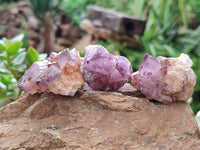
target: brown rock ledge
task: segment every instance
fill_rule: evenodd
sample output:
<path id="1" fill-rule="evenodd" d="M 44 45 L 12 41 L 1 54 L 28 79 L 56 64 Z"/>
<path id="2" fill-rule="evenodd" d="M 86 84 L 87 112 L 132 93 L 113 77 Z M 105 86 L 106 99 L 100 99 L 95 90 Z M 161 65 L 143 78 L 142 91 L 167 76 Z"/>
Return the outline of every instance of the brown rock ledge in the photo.
<path id="1" fill-rule="evenodd" d="M 192 111 L 189 105 L 183 102 L 179 102 L 166 105 L 159 103 L 152 102 L 145 98 L 137 91 L 127 84 L 118 92 L 112 92 L 92 91 L 87 87 L 77 93 L 75 97 L 69 97 L 45 93 L 43 94 L 28 95 L 0 109 L 0 150 L 48 150 L 52 149 L 65 150 L 100 150 L 98 149 L 110 150 L 155 149 L 153 150 L 176 149 L 191 149 L 189 150 L 199 149 L 200 142 L 199 137 L 199 130 Z"/>

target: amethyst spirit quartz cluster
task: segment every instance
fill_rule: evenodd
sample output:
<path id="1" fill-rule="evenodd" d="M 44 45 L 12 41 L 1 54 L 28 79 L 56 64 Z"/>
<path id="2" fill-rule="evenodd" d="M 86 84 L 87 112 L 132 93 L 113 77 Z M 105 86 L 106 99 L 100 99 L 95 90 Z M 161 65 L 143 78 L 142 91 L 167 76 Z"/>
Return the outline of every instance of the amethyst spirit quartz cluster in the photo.
<path id="1" fill-rule="evenodd" d="M 101 45 L 88 45 L 86 49 L 84 58 L 81 59 L 78 51 L 66 49 L 62 52 L 58 53 L 52 53 L 48 59 L 44 61 L 34 63 L 26 72 L 18 82 L 18 87 L 24 91 L 31 94 L 45 92 L 50 92 L 57 94 L 73 96 L 77 90 L 81 88 L 85 81 L 93 90 L 112 91 L 116 91 L 124 85 L 129 80 L 131 85 L 143 93 L 148 99 L 152 99 L 164 103 L 170 103 L 176 101 L 187 101 L 192 95 L 196 81 L 196 77 L 191 67 L 193 63 L 187 54 L 182 54 L 177 58 L 173 58 L 159 57 L 155 58 L 147 54 L 145 54 L 138 71 L 133 74 L 131 64 L 124 56 L 115 56 L 111 54 Z"/>
<path id="2" fill-rule="evenodd" d="M 18 87 L 24 91 L 31 94 L 45 92 L 51 92 L 55 94 L 57 94 L 73 96 L 76 92 L 84 83 L 84 82 L 81 71 L 81 64 L 82 66 L 81 58 L 78 51 L 74 50 L 70 51 L 69 49 L 65 49 L 63 52 L 57 53 L 54 52 L 50 54 L 50 57 L 46 60 L 38 62 L 35 62 L 26 72 L 19 81 L 18 83 Z"/>
<path id="3" fill-rule="evenodd" d="M 163 103 L 170 103 L 176 101 L 186 101 L 192 96 L 194 87 L 196 83 L 196 77 L 191 67 L 193 63 L 189 56 L 185 54 L 181 54 L 178 58 L 169 58 L 158 56 L 160 57 L 155 58 L 147 54 L 146 53 L 138 71 L 132 74 L 129 78 L 131 85 L 139 90 L 149 99 L 153 99 Z"/>
<path id="4" fill-rule="evenodd" d="M 111 91 L 116 91 L 120 88 L 126 83 L 128 78 L 132 72 L 132 68 L 130 63 L 125 57 L 121 56 L 115 56 L 109 53 L 103 46 L 99 45 L 89 45 L 91 46 L 87 46 L 83 63 L 83 75 L 86 82 L 93 90 L 104 90 L 108 89 Z"/>

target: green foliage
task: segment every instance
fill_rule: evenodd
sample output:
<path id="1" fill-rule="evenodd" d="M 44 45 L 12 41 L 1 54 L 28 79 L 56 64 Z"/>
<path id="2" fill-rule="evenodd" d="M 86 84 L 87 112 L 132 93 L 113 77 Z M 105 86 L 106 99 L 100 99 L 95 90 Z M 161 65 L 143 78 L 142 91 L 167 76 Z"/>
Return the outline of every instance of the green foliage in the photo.
<path id="1" fill-rule="evenodd" d="M 8 27 L 9 26 L 3 25 L 0 27 L 0 34 L 5 33 L 3 32 L 7 31 Z"/>
<path id="2" fill-rule="evenodd" d="M 117 1 L 112 0 L 106 1 L 107 0 L 104 0 L 100 1 L 96 1 L 95 4 L 96 5 L 107 8 L 109 8 L 116 11 L 122 12 L 128 14 L 133 14 L 133 12 L 134 0 L 122 0 L 115 2 Z M 138 3 L 142 3 L 143 0 L 142 0 Z"/>
<path id="3" fill-rule="evenodd" d="M 200 110 L 200 96 L 199 98 L 200 92 L 200 69 L 199 65 L 200 59 L 199 57 L 192 56 L 193 64 L 193 66 L 192 67 L 195 73 L 197 78 L 196 81 L 197 81 L 196 84 L 194 91 L 193 98 L 193 102 L 192 100 L 191 106 L 195 114 Z"/>
<path id="4" fill-rule="evenodd" d="M 185 5 L 183 1 L 184 0 L 178 0 L 178 5 L 181 13 L 181 17 L 185 28 L 189 27 L 188 26 L 188 23 L 186 14 L 185 9 Z"/>
<path id="5" fill-rule="evenodd" d="M 186 28 L 179 29 L 178 32 L 178 38 L 176 38 L 175 45 L 176 43 L 176 48 L 180 50 L 182 52 L 193 55 L 193 57 L 200 57 L 200 25 L 198 28 L 194 30 Z"/>
<path id="6" fill-rule="evenodd" d="M 70 16 L 72 23 L 76 24 L 80 24 L 81 20 L 85 18 L 87 15 L 87 6 L 94 3 L 96 1 L 94 0 L 75 0 L 77 1 L 71 0 L 63 0 L 61 6 L 61 7 L 64 11 L 66 15 Z"/>
<path id="7" fill-rule="evenodd" d="M 143 10 L 145 13 L 145 9 L 149 8 L 149 14 L 147 19 L 147 23 L 144 35 L 141 39 L 143 43 L 144 47 L 144 49 L 148 51 L 147 52 L 152 54 L 155 57 L 160 55 L 174 57 L 174 56 L 178 56 L 181 52 L 195 54 L 199 56 L 199 52 L 198 48 L 200 47 L 200 41 L 199 37 L 200 33 L 200 29 L 198 28 L 194 30 L 187 28 L 188 24 L 188 19 L 186 15 L 187 8 L 191 8 L 190 3 L 186 1 L 180 0 L 176 1 L 170 0 L 165 1 L 163 0 L 156 2 L 152 0 L 151 0 L 144 10 Z"/>
<path id="8" fill-rule="evenodd" d="M 0 0 L 0 12 L 7 9 L 9 6 L 10 5 L 14 3 L 15 2 L 22 1 L 20 0 Z M 7 30 L 7 26 L 3 26 L 6 28 L 1 29 L 1 26 L 0 29 L 0 33 L 1 35 L 1 30 Z"/>
<path id="9" fill-rule="evenodd" d="M 143 12 L 147 5 L 148 0 L 121 0 L 116 2 L 115 0 L 108 0 L 110 1 L 104 0 L 100 0 L 102 1 L 95 1 L 93 4 L 106 8 L 111 9 L 115 11 L 117 11 L 130 15 L 134 15 L 134 16 L 142 19 L 146 19 L 145 18 L 146 13 Z"/>
<path id="10" fill-rule="evenodd" d="M 39 56 L 38 53 L 34 48 L 30 47 L 27 52 L 26 56 L 26 60 L 28 65 L 31 66 L 34 62 L 39 60 Z"/>
<path id="11" fill-rule="evenodd" d="M 99 1 L 93 0 L 75 0 L 77 1 L 71 0 L 63 0 L 61 6 L 66 15 L 70 16 L 72 23 L 73 23 L 78 25 L 83 19 L 87 17 L 87 7 L 90 5 L 97 5 L 102 7 L 109 8 L 113 10 L 122 12 L 127 14 L 132 15 L 134 11 L 135 16 L 144 18 L 143 8 L 147 2 L 146 0 L 121 0 L 116 2 L 115 0 L 108 0 L 110 1 L 104 0 Z M 137 5 L 135 8 L 134 2 L 137 1 Z"/>
<path id="12" fill-rule="evenodd" d="M 0 4 L 1 8 L 0 6 L 0 12 L 3 10 L 7 9 L 9 5 L 14 1 L 12 0 L 0 0 Z"/>
<path id="13" fill-rule="evenodd" d="M 44 17 L 47 12 L 50 12 L 51 16 L 51 17 L 53 20 L 54 22 L 54 18 L 57 13 L 58 13 L 60 5 L 62 1 L 63 0 L 41 0 L 43 1 L 39 0 L 30 0 L 31 6 L 32 9 L 35 16 L 42 22 L 44 21 Z"/>
<path id="14" fill-rule="evenodd" d="M 0 4 L 3 3 L 7 3 L 21 1 L 19 0 L 0 0 Z"/>
<path id="15" fill-rule="evenodd" d="M 32 48 L 29 48 L 28 53 L 23 47 L 22 49 L 23 43 L 20 41 L 22 41 L 24 36 L 25 35 L 21 34 L 17 36 L 10 40 L 4 38 L 0 40 L 0 89 L 0 100 L 3 99 L 16 100 L 19 96 L 21 91 L 15 86 L 17 82 L 25 72 L 25 71 L 33 62 L 41 60 L 40 59 L 38 52 Z M 41 57 L 44 58 L 44 57 L 45 56 Z"/>
<path id="16" fill-rule="evenodd" d="M 141 39 L 143 43 L 144 47 L 147 51 L 147 52 L 152 54 L 154 57 L 159 55 L 170 56 L 177 56 L 177 54 L 174 45 L 170 42 L 173 42 L 177 35 L 177 33 L 178 25 L 182 22 L 178 21 L 180 16 L 179 10 L 177 6 L 177 1 L 170 0 L 166 1 L 160 1 L 156 3 L 152 0 L 149 3 L 149 15 L 147 21 L 147 23 L 144 35 Z"/>
<path id="17" fill-rule="evenodd" d="M 190 3 L 190 4 L 192 7 L 193 12 L 195 13 L 199 21 L 200 21 L 200 1 L 198 0 L 191 0 Z"/>

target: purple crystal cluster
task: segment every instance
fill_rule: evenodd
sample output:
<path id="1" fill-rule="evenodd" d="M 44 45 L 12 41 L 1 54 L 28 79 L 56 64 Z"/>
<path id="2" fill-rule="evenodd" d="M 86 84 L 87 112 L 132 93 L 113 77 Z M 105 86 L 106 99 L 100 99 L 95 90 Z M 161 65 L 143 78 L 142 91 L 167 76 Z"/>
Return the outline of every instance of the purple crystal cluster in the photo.
<path id="1" fill-rule="evenodd" d="M 131 85 L 139 90 L 149 99 L 153 99 L 164 103 L 168 103 L 176 101 L 187 101 L 192 96 L 195 84 L 196 84 L 196 77 L 191 67 L 193 63 L 187 54 L 182 54 L 177 58 L 173 58 L 159 57 L 155 58 L 147 54 L 145 54 L 139 69 L 136 73 L 132 73 L 132 68 L 130 63 L 124 56 L 115 56 L 111 54 L 101 45 L 90 45 L 86 47 L 85 57 L 81 59 L 78 51 L 66 49 L 62 52 L 58 53 L 52 53 L 48 59 L 40 62 L 35 62 L 26 72 L 18 82 L 18 87 L 22 89 L 22 90 L 31 94 L 45 92 L 52 92 L 55 94 L 68 95 L 73 96 L 76 92 L 84 84 L 84 80 L 93 90 L 105 90 L 116 91 L 124 85 L 129 78 Z"/>
<path id="2" fill-rule="evenodd" d="M 147 54 L 145 54 L 142 62 L 138 71 L 132 74 L 129 78 L 130 81 L 132 86 L 140 90 L 147 98 L 156 100 L 160 102 L 167 103 L 173 102 L 176 101 L 187 101 L 192 95 L 194 87 L 196 83 L 196 77 L 192 69 L 191 70 L 192 62 L 188 55 L 184 54 L 182 54 L 177 58 L 173 58 L 159 57 L 155 58 Z"/>
<path id="3" fill-rule="evenodd" d="M 89 45 L 91 46 L 87 46 L 83 63 L 83 75 L 85 80 L 90 87 L 94 90 L 106 90 L 107 88 L 111 91 L 116 91 L 126 83 L 129 76 L 132 72 L 132 68 L 130 63 L 125 57 L 121 56 L 115 56 L 109 53 L 103 46 L 97 45 Z"/>
<path id="4" fill-rule="evenodd" d="M 53 92 L 54 94 L 69 95 L 73 96 L 79 87 L 80 88 L 83 84 L 84 82 L 81 71 L 81 59 L 79 55 L 79 52 L 74 50 L 70 51 L 69 49 L 65 49 L 63 52 L 57 53 L 53 52 L 47 60 L 36 62 L 29 68 L 19 81 L 18 83 L 18 87 L 24 91 L 29 93 L 31 94 L 45 92 Z"/>

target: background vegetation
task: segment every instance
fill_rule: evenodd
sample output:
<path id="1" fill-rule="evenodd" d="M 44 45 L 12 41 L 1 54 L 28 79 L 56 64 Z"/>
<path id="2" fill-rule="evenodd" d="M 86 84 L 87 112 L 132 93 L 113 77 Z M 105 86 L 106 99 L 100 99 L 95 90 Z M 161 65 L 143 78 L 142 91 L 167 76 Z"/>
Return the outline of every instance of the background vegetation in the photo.
<path id="1" fill-rule="evenodd" d="M 101 44 L 110 50 L 118 50 L 120 54 L 125 56 L 129 59 L 132 64 L 134 71 L 138 69 L 143 57 L 144 53 L 149 53 L 155 57 L 160 55 L 165 56 L 172 57 L 176 57 L 180 55 L 180 53 L 186 53 L 192 58 L 194 65 L 192 67 L 197 77 L 197 82 L 193 96 L 193 100 L 191 105 L 195 114 L 200 108 L 200 69 L 199 65 L 200 61 L 200 1 L 198 0 L 122 0 L 118 1 L 114 0 L 103 0 L 99 1 L 95 0 L 63 0 L 59 1 L 59 5 L 56 5 L 55 9 L 62 9 L 66 15 L 67 15 L 71 18 L 71 22 L 77 25 L 79 25 L 82 20 L 87 17 L 87 7 L 92 4 L 108 8 L 128 14 L 147 21 L 146 28 L 143 36 L 137 38 L 142 41 L 143 47 L 136 49 L 129 49 L 126 47 L 126 43 L 120 43 L 116 41 L 101 41 L 100 44 Z M 0 4 L 4 4 L 8 1 L 0 0 Z M 38 14 L 43 12 L 42 8 L 38 10 Z M 50 1 L 53 5 L 54 0 Z M 41 0 L 40 3 L 44 3 Z M 56 6 L 61 6 L 59 8 Z M 54 10 L 56 12 L 58 11 Z"/>

